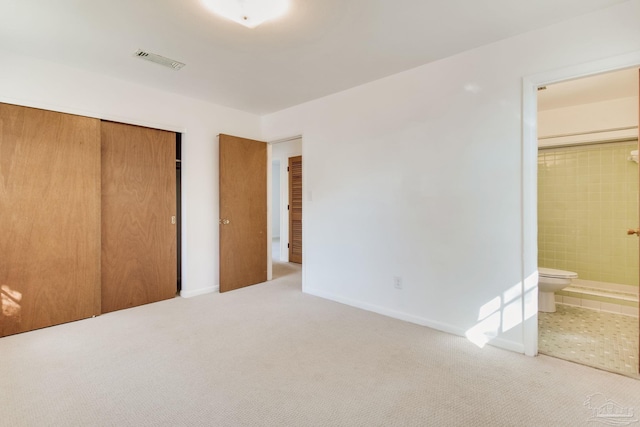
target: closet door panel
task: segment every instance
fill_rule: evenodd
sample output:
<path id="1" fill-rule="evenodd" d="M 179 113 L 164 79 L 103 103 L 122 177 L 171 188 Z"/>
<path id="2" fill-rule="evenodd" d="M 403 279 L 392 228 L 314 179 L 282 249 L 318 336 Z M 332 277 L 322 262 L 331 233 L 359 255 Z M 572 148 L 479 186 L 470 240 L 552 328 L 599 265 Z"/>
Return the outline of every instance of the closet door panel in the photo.
<path id="1" fill-rule="evenodd" d="M 100 313 L 100 120 L 66 114 L 5 104 L 0 104 L 0 295 L 1 299 L 0 320 L 0 337 L 93 316 Z"/>
<path id="2" fill-rule="evenodd" d="M 176 135 L 170 132 L 111 122 L 102 122 L 101 128 L 102 158 L 102 309 L 103 313 L 168 299 L 175 296 L 177 287 L 176 244 L 176 181 L 175 177 Z"/>

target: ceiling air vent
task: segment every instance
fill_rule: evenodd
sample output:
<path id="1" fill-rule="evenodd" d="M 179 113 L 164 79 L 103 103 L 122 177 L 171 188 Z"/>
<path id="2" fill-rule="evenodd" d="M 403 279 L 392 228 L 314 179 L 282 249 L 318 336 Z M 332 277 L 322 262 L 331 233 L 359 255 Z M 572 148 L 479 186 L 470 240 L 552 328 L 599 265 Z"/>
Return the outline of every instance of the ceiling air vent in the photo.
<path id="1" fill-rule="evenodd" d="M 138 49 L 134 54 L 134 56 L 168 67 L 175 70 L 179 70 L 185 66 L 185 64 L 153 53 L 151 53 Z"/>

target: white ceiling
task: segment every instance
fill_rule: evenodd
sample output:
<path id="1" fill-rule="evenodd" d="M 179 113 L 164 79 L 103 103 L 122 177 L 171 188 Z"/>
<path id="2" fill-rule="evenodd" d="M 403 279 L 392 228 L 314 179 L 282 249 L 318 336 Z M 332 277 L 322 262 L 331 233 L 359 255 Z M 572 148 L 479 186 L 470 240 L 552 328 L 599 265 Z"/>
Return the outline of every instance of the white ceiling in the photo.
<path id="1" fill-rule="evenodd" d="M 272 112 L 359 85 L 482 45 L 619 3 L 624 0 L 347 0 L 293 0 L 288 16 L 250 30 L 206 11 L 199 0 L 1 0 L 0 5 L 0 47 L 28 55 L 58 62 L 178 93 L 249 112 L 260 114 Z M 182 70 L 174 71 L 131 56 L 138 48 L 186 63 Z"/>
<path id="2" fill-rule="evenodd" d="M 546 89 L 538 91 L 538 110 L 542 111 L 578 105 L 605 101 L 614 99 L 630 97 L 638 97 L 639 91 L 639 72 L 637 68 L 627 69 L 558 83 L 546 86 Z"/>

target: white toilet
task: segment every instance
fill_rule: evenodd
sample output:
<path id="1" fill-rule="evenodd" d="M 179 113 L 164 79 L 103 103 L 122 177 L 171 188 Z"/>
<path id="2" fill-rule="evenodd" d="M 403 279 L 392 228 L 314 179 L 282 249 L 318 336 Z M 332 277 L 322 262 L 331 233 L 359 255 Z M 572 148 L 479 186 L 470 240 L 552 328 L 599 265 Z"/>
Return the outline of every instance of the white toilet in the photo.
<path id="1" fill-rule="evenodd" d="M 578 277 L 577 273 L 573 272 L 539 267 L 538 270 L 539 275 L 538 284 L 538 307 L 540 312 L 556 312 L 556 307 L 554 292 L 563 289 L 571 284 L 572 280 L 573 279 Z"/>

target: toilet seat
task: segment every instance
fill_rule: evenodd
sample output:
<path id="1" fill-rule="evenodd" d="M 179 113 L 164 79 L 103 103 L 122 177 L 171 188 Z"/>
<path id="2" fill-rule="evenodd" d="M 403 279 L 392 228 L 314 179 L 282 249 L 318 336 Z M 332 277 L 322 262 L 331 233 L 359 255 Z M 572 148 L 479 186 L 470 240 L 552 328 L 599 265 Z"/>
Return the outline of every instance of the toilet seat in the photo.
<path id="1" fill-rule="evenodd" d="M 563 279 L 568 279 L 577 278 L 578 274 L 574 272 L 567 271 L 547 268 L 540 267 L 538 268 L 539 276 L 543 277 Z"/>

